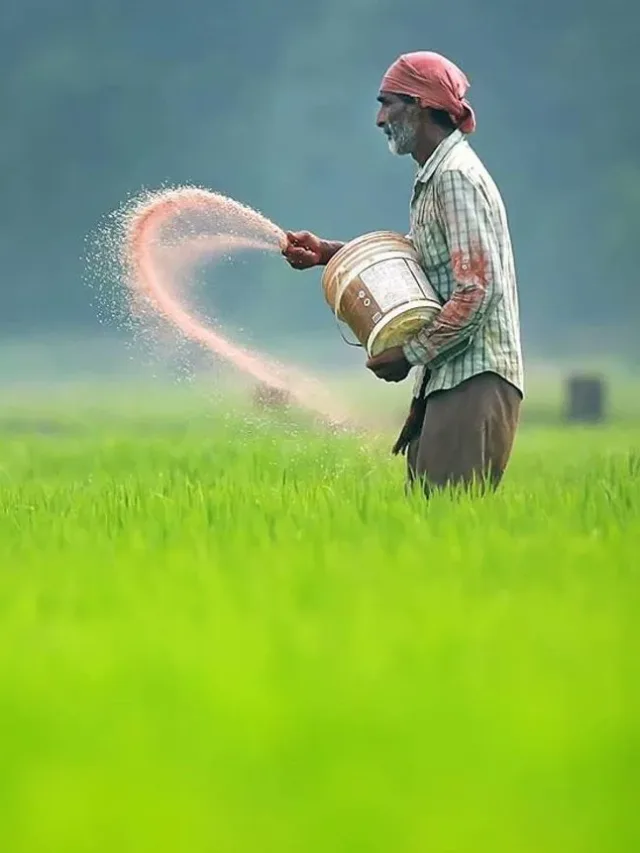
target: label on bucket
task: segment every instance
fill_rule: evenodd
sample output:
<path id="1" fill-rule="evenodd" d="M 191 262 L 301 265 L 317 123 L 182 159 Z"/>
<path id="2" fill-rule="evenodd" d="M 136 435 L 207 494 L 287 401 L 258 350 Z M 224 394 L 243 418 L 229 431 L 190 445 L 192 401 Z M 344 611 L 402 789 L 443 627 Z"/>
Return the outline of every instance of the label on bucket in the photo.
<path id="1" fill-rule="evenodd" d="M 362 282 L 369 290 L 381 312 L 385 313 L 397 306 L 412 300 L 425 298 L 425 294 L 419 283 L 408 262 L 403 259 L 389 259 L 360 273 L 359 277 Z"/>

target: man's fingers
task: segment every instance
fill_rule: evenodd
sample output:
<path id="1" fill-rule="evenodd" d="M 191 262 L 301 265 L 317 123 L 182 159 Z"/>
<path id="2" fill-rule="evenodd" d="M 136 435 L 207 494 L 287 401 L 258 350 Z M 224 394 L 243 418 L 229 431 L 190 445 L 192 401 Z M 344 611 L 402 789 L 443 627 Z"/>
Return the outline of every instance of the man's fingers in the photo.
<path id="1" fill-rule="evenodd" d="M 405 372 L 400 370 L 397 365 L 379 365 L 379 366 L 369 367 L 379 379 L 389 382 L 398 382 L 405 378 Z"/>
<path id="2" fill-rule="evenodd" d="M 294 247 L 289 249 L 288 254 L 292 259 L 297 260 L 301 260 L 309 258 L 312 254 L 306 249 L 302 247 Z"/>
<path id="3" fill-rule="evenodd" d="M 300 231 L 296 232 L 288 231 L 285 233 L 288 240 L 291 243 L 295 246 L 299 246 L 303 248 L 304 244 L 308 243 L 311 238 L 311 234 L 306 231 Z"/>
<path id="4" fill-rule="evenodd" d="M 303 257 L 297 257 L 295 258 L 287 257 L 287 261 L 289 265 L 293 268 L 297 270 L 310 268 L 315 265 L 314 260 L 309 258 L 309 256 L 305 256 Z"/>
<path id="5" fill-rule="evenodd" d="M 314 260 L 313 254 L 302 248 L 289 248 L 283 253 L 288 261 L 293 267 L 298 267 L 312 264 Z"/>

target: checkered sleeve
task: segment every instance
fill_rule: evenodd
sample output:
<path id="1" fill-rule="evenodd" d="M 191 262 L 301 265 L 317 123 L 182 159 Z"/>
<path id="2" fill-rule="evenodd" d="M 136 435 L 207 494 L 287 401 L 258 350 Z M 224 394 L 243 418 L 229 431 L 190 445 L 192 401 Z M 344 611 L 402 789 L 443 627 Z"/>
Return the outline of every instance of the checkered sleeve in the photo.
<path id="1" fill-rule="evenodd" d="M 483 322 L 488 312 L 502 296 L 503 285 L 498 236 L 490 205 L 480 190 L 464 171 L 450 170 L 443 173 L 436 191 L 437 214 L 440 219 L 449 246 L 451 267 L 456 286 L 451 298 L 446 302 L 436 320 L 421 330 L 403 349 L 411 365 L 426 364 L 433 369 L 464 351 Z"/>

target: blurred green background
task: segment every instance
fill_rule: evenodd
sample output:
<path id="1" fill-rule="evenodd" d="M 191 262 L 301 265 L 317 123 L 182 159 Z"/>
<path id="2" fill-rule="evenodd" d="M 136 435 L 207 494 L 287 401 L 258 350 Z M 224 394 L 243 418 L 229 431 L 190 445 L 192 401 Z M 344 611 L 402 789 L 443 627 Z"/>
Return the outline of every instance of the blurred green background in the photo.
<path id="1" fill-rule="evenodd" d="M 377 88 L 383 71 L 401 51 L 432 48 L 453 58 L 468 75 L 479 128 L 472 142 L 497 180 L 508 206 L 519 273 L 525 350 L 529 366 L 590 358 L 597 366 L 637 368 L 640 307 L 636 255 L 640 177 L 637 136 L 635 49 L 640 37 L 640 9 L 630 0 L 545 0 L 526 6 L 507 0 L 451 0 L 446 4 L 413 0 L 341 0 L 234 3 L 229 0 L 10 0 L 4 3 L 0 36 L 0 91 L 4 117 L 0 148 L 3 199 L 0 244 L 2 340 L 26 344 L 26 353 L 11 349 L 2 358 L 4 374 L 28 376 L 117 373 L 134 369 L 121 349 L 117 285 L 102 281 L 109 293 L 101 298 L 95 288 L 104 275 L 87 265 L 87 251 L 104 218 L 137 191 L 165 184 L 199 183 L 252 205 L 284 227 L 313 229 L 331 238 L 348 238 L 377 227 L 406 231 L 413 170 L 410 161 L 392 157 L 374 123 Z M 319 273 L 295 274 L 276 258 L 247 257 L 214 272 L 202 297 L 202 310 L 224 323 L 243 342 L 275 352 L 284 350 L 313 365 L 358 366 L 357 357 L 339 339 L 318 288 Z"/>

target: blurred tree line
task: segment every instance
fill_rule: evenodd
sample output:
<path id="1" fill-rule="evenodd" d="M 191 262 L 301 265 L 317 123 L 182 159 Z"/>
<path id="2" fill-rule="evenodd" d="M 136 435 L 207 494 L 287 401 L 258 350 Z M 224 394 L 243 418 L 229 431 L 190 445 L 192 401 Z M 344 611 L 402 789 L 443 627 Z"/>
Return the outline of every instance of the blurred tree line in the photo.
<path id="1" fill-rule="evenodd" d="M 0 81 L 4 119 L 0 150 L 3 197 L 0 260 L 4 285 L 0 318 L 5 334 L 94 327 L 96 318 L 84 277 L 85 238 L 106 214 L 135 192 L 167 183 L 199 183 L 228 194 L 259 209 L 283 227 L 308 228 L 342 240 L 376 227 L 406 230 L 413 169 L 410 161 L 391 157 L 374 123 L 378 82 L 387 65 L 402 51 L 436 49 L 460 64 L 471 80 L 470 97 L 478 114 L 478 130 L 472 142 L 501 187 L 509 211 L 520 277 L 524 332 L 529 345 L 545 355 L 593 345 L 636 359 L 639 350 L 634 333 L 640 318 L 640 288 L 636 280 L 635 248 L 640 190 L 634 55 L 640 34 L 640 12 L 632 0 L 542 0 L 532 5 L 503 0 L 450 0 L 446 4 L 413 0 L 324 0 L 318 3 L 272 0 L 248 5 L 226 0 L 5 0 L 0 33 Z M 318 294 L 316 273 L 303 278 L 273 258 L 233 273 L 252 276 L 239 300 L 237 288 L 223 287 L 211 298 L 230 322 L 263 327 L 275 302 L 281 329 L 328 329 L 331 319 Z"/>

